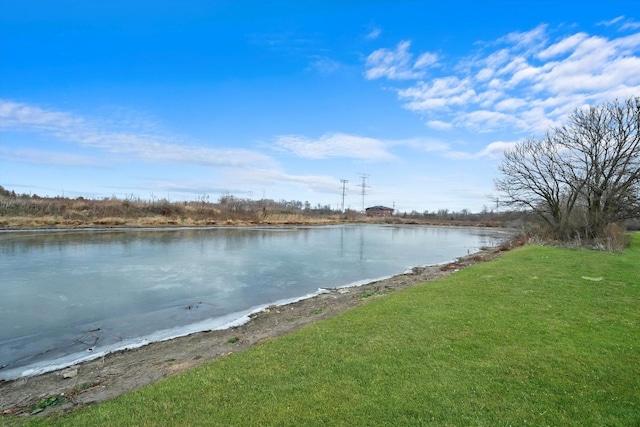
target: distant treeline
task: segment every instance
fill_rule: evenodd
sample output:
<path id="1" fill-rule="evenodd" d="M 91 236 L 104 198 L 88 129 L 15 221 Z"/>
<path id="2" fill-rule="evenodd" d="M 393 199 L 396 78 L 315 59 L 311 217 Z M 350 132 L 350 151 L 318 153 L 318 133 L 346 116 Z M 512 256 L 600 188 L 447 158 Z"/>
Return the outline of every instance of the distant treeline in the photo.
<path id="1" fill-rule="evenodd" d="M 426 224 L 470 225 L 494 227 L 519 227 L 526 221 L 529 215 L 522 212 L 496 212 L 485 209 L 477 214 L 465 209 L 459 212 L 449 210 L 400 212 L 390 217 L 368 217 L 354 210 L 343 212 L 321 204 L 312 205 L 308 202 L 265 199 L 256 200 L 228 195 L 224 195 L 212 202 L 206 194 L 193 201 L 179 202 L 153 197 L 148 201 L 134 195 L 121 198 L 115 196 L 100 199 L 72 198 L 62 196 L 52 197 L 41 197 L 35 194 L 17 194 L 0 186 L 0 227 L 85 226 L 179 226 L 262 224 L 315 224 L 349 222 L 364 222 Z"/>

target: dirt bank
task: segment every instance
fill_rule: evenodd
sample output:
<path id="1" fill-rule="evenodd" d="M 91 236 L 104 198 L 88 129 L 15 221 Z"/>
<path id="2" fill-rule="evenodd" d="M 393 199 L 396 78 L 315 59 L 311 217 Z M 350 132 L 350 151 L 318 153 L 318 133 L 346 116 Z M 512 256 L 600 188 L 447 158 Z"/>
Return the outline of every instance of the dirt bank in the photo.
<path id="1" fill-rule="evenodd" d="M 494 258 L 508 246 L 497 249 L 489 249 L 460 259 L 448 265 L 414 268 L 412 272 L 358 287 L 335 289 L 315 297 L 279 307 L 270 307 L 252 316 L 252 320 L 241 326 L 221 331 L 203 332 L 167 341 L 151 344 L 137 349 L 118 352 L 65 369 L 36 376 L 0 383 L 0 410 L 3 416 L 45 416 L 58 411 L 70 411 L 79 406 L 98 403 L 136 389 L 161 379 L 187 370 L 223 356 L 244 350 L 265 340 L 283 335 L 311 323 L 328 318 L 356 306 L 366 299 L 382 295 L 392 290 L 399 290 L 440 278 L 466 266 Z M 34 409 L 39 403 L 43 410 Z"/>

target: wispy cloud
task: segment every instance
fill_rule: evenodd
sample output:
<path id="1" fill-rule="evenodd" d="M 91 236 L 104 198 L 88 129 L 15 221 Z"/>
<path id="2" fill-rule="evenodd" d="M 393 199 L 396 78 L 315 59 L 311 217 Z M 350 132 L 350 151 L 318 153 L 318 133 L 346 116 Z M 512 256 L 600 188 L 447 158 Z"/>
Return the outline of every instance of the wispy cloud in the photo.
<path id="1" fill-rule="evenodd" d="M 388 145 L 397 146 L 402 146 L 409 147 L 415 150 L 426 152 L 439 153 L 445 153 L 450 151 L 451 149 L 449 144 L 441 140 L 430 138 L 424 138 L 418 137 L 416 138 L 412 138 L 390 141 Z"/>
<path id="2" fill-rule="evenodd" d="M 390 160 L 395 157 L 389 152 L 386 143 L 378 139 L 352 135 L 341 133 L 328 133 L 317 139 L 313 139 L 299 135 L 287 135 L 279 136 L 275 142 L 275 147 L 300 157 L 312 159 L 344 158 L 348 158 L 366 161 Z"/>
<path id="3" fill-rule="evenodd" d="M 637 22 L 630 20 L 629 21 L 620 26 L 620 30 L 635 30 L 640 29 L 640 22 Z"/>
<path id="4" fill-rule="evenodd" d="M 249 185 L 254 188 L 293 186 L 317 193 L 323 193 L 336 194 L 338 180 L 336 177 L 325 175 L 302 175 L 290 174 L 282 170 L 275 168 L 252 168 L 243 171 L 236 169 L 229 169 L 226 175 L 226 182 L 230 185 L 240 187 L 245 187 Z"/>
<path id="5" fill-rule="evenodd" d="M 312 56 L 310 63 L 310 69 L 318 71 L 320 74 L 327 75 L 333 74 L 341 68 L 341 64 L 337 61 L 331 58 L 324 56 Z"/>
<path id="6" fill-rule="evenodd" d="M 443 156 L 451 159 L 460 160 L 494 159 L 498 159 L 502 157 L 505 150 L 513 148 L 519 141 L 494 141 L 481 150 L 474 153 L 473 152 L 469 152 L 450 150 L 443 152 Z"/>
<path id="7" fill-rule="evenodd" d="M 631 30 L 635 30 L 640 29 L 640 23 L 633 20 L 623 15 L 610 20 L 607 20 L 599 22 L 598 25 L 609 27 L 613 26 L 617 27 L 619 31 Z"/>
<path id="8" fill-rule="evenodd" d="M 83 129 L 86 125 L 84 120 L 66 112 L 52 111 L 46 110 L 39 107 L 4 100 L 0 100 L 0 130 L 17 129 L 31 131 L 54 132 L 58 133 L 63 129 Z"/>
<path id="9" fill-rule="evenodd" d="M 525 50 L 536 49 L 536 47 L 546 43 L 547 39 L 547 25 L 542 24 L 537 27 L 529 31 L 521 32 L 512 32 L 499 39 L 498 42 L 503 42 L 506 44 L 511 46 L 511 49 L 518 50 Z"/>
<path id="10" fill-rule="evenodd" d="M 54 165 L 78 167 L 105 168 L 110 168 L 104 161 L 87 156 L 71 153 L 60 152 L 32 149 L 24 149 L 10 150 L 4 147 L 0 147 L 0 158 L 6 161 L 21 163 L 26 163 L 40 165 Z"/>
<path id="11" fill-rule="evenodd" d="M 558 30 L 551 29 L 546 25 L 540 25 L 530 31 L 510 33 L 491 43 L 482 43 L 479 51 L 455 63 L 445 64 L 439 59 L 438 76 L 425 80 L 425 73 L 415 69 L 409 50 L 410 41 L 402 41 L 394 50 L 382 49 L 373 52 L 367 61 L 366 78 L 412 79 L 416 82 L 409 87 L 395 89 L 404 108 L 424 115 L 427 126 L 436 129 L 464 128 L 477 132 L 489 132 L 506 129 L 527 134 L 541 132 L 561 122 L 573 109 L 610 99 L 639 95 L 640 89 L 640 32 L 618 37 L 608 37 L 580 32 L 555 36 Z M 622 16 L 602 25 L 623 25 L 633 23 Z"/>
<path id="12" fill-rule="evenodd" d="M 571 35 L 549 46 L 543 50 L 537 53 L 537 57 L 542 60 L 548 60 L 560 55 L 562 55 L 572 51 L 582 43 L 589 37 L 587 33 L 576 33 L 578 34 Z"/>
<path id="13" fill-rule="evenodd" d="M 615 25 L 619 23 L 623 20 L 625 19 L 624 15 L 620 16 L 619 16 L 610 20 L 601 21 L 597 23 L 597 25 L 610 26 Z"/>
<path id="14" fill-rule="evenodd" d="M 391 80 L 402 80 L 423 78 L 426 74 L 426 69 L 437 64 L 438 60 L 437 54 L 428 52 L 423 53 L 415 61 L 413 55 L 409 50 L 411 43 L 410 41 L 401 41 L 394 50 L 384 48 L 374 51 L 367 57 L 366 66 L 365 77 L 371 80 L 384 77 Z"/>
<path id="15" fill-rule="evenodd" d="M 426 122 L 426 125 L 431 128 L 437 130 L 449 130 L 453 128 L 453 124 L 451 123 L 439 120 L 430 120 Z"/>
<path id="16" fill-rule="evenodd" d="M 238 187 L 238 188 L 222 186 L 215 186 L 208 182 L 192 182 L 188 181 L 184 182 L 164 181 L 157 181 L 152 184 L 153 189 L 164 192 L 175 193 L 197 194 L 201 197 L 206 197 L 206 195 L 211 193 L 218 194 L 222 194 L 227 193 L 237 195 L 249 194 L 248 190 Z"/>
<path id="17" fill-rule="evenodd" d="M 462 106 L 477 98 L 472 82 L 468 79 L 460 79 L 455 76 L 435 79 L 430 83 L 424 82 L 420 82 L 416 85 L 407 89 L 399 90 L 398 93 L 400 98 L 410 100 L 404 106 L 410 110 L 417 111 L 425 111 L 436 110 L 452 106 Z"/>
<path id="18" fill-rule="evenodd" d="M 317 51 L 319 47 L 319 40 L 317 34 L 306 33 L 298 31 L 286 30 L 282 31 L 278 31 L 251 33 L 246 35 L 247 41 L 253 45 L 259 46 L 272 52 L 280 54 L 298 54 L 302 52 L 308 52 Z"/>
<path id="19" fill-rule="evenodd" d="M 271 158 L 255 151 L 240 149 L 211 148 L 197 145 L 186 144 L 177 137 L 172 135 L 157 133 L 128 131 L 106 127 L 100 123 L 67 112 L 48 110 L 36 106 L 4 100 L 0 100 L 0 130 L 14 130 L 44 134 L 63 141 L 74 143 L 82 147 L 98 149 L 128 161 L 132 155 L 144 161 L 183 163 L 211 166 L 229 166 L 236 167 L 275 164 Z M 80 161 L 82 158 L 76 158 L 66 161 Z M 32 154 L 30 158 L 34 159 L 38 157 Z"/>
<path id="20" fill-rule="evenodd" d="M 377 28 L 373 28 L 370 32 L 366 34 L 365 39 L 370 40 L 374 40 L 378 38 L 381 35 L 382 31 L 381 29 L 376 27 Z"/>
<path id="21" fill-rule="evenodd" d="M 505 151 L 514 148 L 519 141 L 496 141 L 489 144 L 482 150 L 474 155 L 480 158 L 484 157 L 501 158 L 504 152 Z"/>

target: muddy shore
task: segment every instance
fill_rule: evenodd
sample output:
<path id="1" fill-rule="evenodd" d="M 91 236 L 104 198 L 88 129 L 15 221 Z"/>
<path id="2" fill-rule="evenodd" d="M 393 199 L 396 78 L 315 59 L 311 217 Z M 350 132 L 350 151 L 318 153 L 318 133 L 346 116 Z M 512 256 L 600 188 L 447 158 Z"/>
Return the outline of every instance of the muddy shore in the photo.
<path id="1" fill-rule="evenodd" d="M 351 288 L 327 289 L 327 293 L 286 305 L 269 307 L 251 316 L 251 320 L 243 325 L 224 330 L 197 333 L 166 341 L 154 343 L 136 349 L 120 351 L 72 367 L 35 376 L 0 382 L 0 414 L 7 417 L 46 416 L 56 412 L 68 412 L 80 406 L 99 403 L 144 386 L 166 377 L 182 372 L 224 356 L 244 350 L 263 341 L 287 334 L 304 326 L 336 315 L 361 304 L 367 299 L 380 297 L 390 292 L 403 289 L 438 279 L 467 266 L 492 259 L 508 248 L 508 243 L 499 248 L 488 249 L 459 259 L 446 265 L 415 268 L 409 273 Z M 33 409 L 45 400 L 56 404 L 47 405 L 40 411 Z"/>

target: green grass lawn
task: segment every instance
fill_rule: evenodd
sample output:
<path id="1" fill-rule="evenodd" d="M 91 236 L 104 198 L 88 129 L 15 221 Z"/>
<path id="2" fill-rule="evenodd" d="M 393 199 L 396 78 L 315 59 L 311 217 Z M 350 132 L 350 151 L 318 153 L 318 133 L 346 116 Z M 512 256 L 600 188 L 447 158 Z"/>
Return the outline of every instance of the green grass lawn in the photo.
<path id="1" fill-rule="evenodd" d="M 364 306 L 282 337 L 101 404 L 79 410 L 71 415 L 31 421 L 34 425 L 283 425 L 452 425 L 521 426 L 525 425 L 640 426 L 640 233 L 635 233 L 632 247 L 623 254 L 529 246 L 509 252 L 494 261 L 473 266 L 438 281 L 379 297 L 369 298 Z"/>

